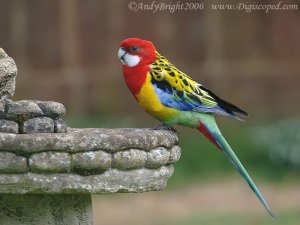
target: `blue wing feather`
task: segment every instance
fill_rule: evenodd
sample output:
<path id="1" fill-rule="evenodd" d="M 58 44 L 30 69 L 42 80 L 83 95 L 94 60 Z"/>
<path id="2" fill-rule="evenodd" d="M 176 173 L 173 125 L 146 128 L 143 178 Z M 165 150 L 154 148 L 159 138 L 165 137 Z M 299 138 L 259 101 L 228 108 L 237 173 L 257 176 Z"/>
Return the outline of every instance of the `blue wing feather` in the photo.
<path id="1" fill-rule="evenodd" d="M 159 98 L 162 104 L 169 107 L 184 111 L 192 111 L 206 113 L 215 113 L 215 114 L 227 116 L 235 118 L 239 120 L 243 121 L 243 119 L 229 112 L 222 108 L 218 105 L 214 106 L 203 104 L 200 99 L 193 95 L 194 94 L 183 92 L 185 91 L 178 91 L 172 87 L 165 81 L 160 81 L 158 82 L 153 82 L 152 84 L 154 88 L 155 92 Z"/>
<path id="2" fill-rule="evenodd" d="M 188 111 L 192 110 L 197 107 L 199 106 L 199 105 L 189 101 L 186 101 L 188 100 L 184 98 L 180 98 L 177 94 L 176 96 L 175 90 L 171 91 L 168 89 L 165 90 L 158 87 L 157 84 L 153 84 L 154 89 L 162 104 L 169 107 L 175 108 L 179 110 Z"/>

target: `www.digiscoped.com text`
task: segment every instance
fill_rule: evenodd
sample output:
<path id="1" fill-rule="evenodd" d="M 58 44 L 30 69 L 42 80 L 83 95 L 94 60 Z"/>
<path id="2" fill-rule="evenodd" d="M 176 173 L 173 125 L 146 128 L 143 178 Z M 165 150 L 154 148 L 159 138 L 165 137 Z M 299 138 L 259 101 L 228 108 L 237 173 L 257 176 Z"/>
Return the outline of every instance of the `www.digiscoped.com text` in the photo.
<path id="1" fill-rule="evenodd" d="M 274 11 L 292 11 L 299 10 L 298 4 L 288 4 L 281 1 L 276 2 L 278 3 L 271 4 L 267 4 L 252 2 L 240 2 L 233 4 L 210 4 L 202 2 L 183 2 L 179 1 L 175 2 L 167 2 L 153 1 L 152 3 L 148 3 L 132 1 L 128 5 L 128 9 L 135 12 L 142 11 L 149 11 L 153 13 L 159 12 L 163 12 L 165 11 L 170 13 L 174 13 L 178 11 L 201 11 L 205 10 L 220 11 L 241 11 L 249 14 L 250 13 L 259 11 L 267 13 Z"/>

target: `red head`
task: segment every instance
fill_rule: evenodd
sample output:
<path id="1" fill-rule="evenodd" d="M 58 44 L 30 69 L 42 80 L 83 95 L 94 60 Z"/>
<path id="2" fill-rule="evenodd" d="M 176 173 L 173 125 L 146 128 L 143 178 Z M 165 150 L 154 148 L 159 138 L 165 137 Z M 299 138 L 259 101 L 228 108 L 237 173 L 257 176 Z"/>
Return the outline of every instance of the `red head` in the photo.
<path id="1" fill-rule="evenodd" d="M 142 66 L 151 64 L 155 59 L 156 58 L 155 53 L 155 48 L 152 42 L 149 41 L 136 38 L 129 38 L 121 42 L 119 51 L 118 52 L 118 56 L 124 65 L 129 67 Z"/>

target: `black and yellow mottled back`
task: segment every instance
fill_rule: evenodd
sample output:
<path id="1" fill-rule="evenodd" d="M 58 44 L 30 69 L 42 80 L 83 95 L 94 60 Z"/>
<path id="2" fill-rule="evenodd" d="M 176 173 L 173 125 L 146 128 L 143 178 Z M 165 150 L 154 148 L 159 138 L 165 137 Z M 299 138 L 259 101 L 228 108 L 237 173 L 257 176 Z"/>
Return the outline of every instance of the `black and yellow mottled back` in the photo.
<path id="1" fill-rule="evenodd" d="M 176 108 L 180 110 L 185 110 L 212 113 L 220 114 L 237 118 L 239 118 L 239 114 L 242 115 L 247 116 L 247 113 L 235 106 L 221 99 L 208 89 L 204 87 L 200 84 L 195 81 L 190 77 L 178 69 L 164 57 L 157 52 L 156 53 L 156 59 L 150 66 L 150 71 L 151 81 L 162 103 L 166 106 Z"/>

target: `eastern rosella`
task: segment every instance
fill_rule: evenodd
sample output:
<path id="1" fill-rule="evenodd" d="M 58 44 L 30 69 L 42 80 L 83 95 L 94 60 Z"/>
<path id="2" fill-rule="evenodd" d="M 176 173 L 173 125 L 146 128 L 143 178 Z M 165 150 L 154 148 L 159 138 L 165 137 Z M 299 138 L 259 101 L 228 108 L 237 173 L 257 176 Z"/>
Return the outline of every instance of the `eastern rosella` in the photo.
<path id="1" fill-rule="evenodd" d="M 177 68 L 164 57 L 157 52 L 152 42 L 135 38 L 130 38 L 123 41 L 118 52 L 118 56 L 123 64 L 122 67 L 124 78 L 128 87 L 141 107 L 151 115 L 168 126 L 176 125 L 176 124 L 198 129 L 202 133 L 219 149 L 227 156 L 235 168 L 248 184 L 274 219 L 273 213 L 264 198 L 247 172 L 221 133 L 215 121 L 214 114 L 222 115 L 242 120 L 242 116 L 248 116 L 247 113 L 236 106 L 218 97 L 211 91 L 195 81 Z"/>

